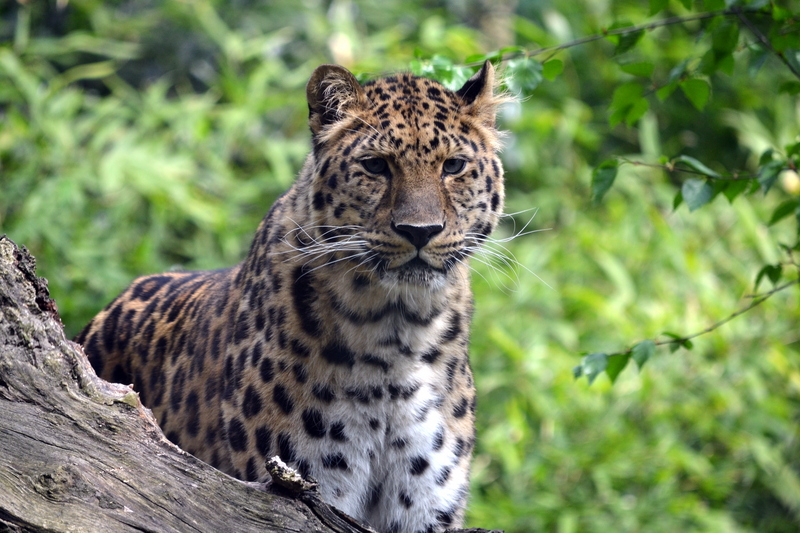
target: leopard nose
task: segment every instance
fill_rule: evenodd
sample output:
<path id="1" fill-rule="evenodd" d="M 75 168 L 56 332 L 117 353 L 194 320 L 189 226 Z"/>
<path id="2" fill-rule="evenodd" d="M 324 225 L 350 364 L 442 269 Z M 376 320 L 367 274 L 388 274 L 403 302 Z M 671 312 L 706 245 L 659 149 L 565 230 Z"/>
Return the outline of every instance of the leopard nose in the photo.
<path id="1" fill-rule="evenodd" d="M 444 230 L 443 224 L 425 225 L 397 224 L 392 223 L 391 228 L 397 233 L 402 236 L 411 243 L 418 249 L 423 248 L 430 241 L 432 237 Z"/>

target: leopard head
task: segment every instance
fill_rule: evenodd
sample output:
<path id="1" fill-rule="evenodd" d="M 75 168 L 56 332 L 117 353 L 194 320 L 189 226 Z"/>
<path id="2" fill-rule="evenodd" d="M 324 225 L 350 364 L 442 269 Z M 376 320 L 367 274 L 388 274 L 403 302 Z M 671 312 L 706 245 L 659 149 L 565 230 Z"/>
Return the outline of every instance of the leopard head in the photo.
<path id="1" fill-rule="evenodd" d="M 408 284 L 436 288 L 465 267 L 465 261 L 494 230 L 503 207 L 503 171 L 498 155 L 500 137 L 495 127 L 496 111 L 503 98 L 494 92 L 494 67 L 488 62 L 455 93 L 434 81 L 405 73 L 378 79 L 362 86 L 350 72 L 337 65 L 322 65 L 315 70 L 307 86 L 310 128 L 313 136 L 312 181 L 307 200 L 317 243 L 331 246 L 342 260 L 353 262 L 387 284 Z"/>

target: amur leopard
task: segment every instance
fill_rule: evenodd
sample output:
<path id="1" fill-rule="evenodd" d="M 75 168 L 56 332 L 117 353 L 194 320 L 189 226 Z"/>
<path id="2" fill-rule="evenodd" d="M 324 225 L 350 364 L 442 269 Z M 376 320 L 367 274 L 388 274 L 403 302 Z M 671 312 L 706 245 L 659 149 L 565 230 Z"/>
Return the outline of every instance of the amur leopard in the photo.
<path id="1" fill-rule="evenodd" d="M 323 499 L 384 533 L 439 532 L 462 523 L 468 492 L 470 461 L 475 441 L 475 390 L 468 358 L 468 332 L 473 306 L 467 261 L 494 229 L 504 205 L 503 177 L 495 119 L 497 106 L 504 99 L 494 91 L 494 67 L 488 62 L 455 93 L 436 82 L 404 73 L 361 84 L 345 68 L 333 65 L 318 66 L 306 87 L 313 148 L 293 186 L 276 201 L 258 228 L 245 261 L 224 270 L 159 274 L 139 278 L 94 318 L 78 336 L 96 371 L 105 379 L 134 385 L 144 405 L 152 409 L 168 439 L 211 465 L 243 480 L 266 480 L 265 459 L 276 454 L 301 473 L 317 479 Z"/>

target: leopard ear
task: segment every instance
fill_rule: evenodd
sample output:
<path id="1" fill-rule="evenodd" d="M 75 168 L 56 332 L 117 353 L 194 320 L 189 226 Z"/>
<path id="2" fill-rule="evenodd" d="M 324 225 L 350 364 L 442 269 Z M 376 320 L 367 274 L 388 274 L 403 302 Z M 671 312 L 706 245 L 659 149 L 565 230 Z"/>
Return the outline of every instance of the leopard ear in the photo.
<path id="1" fill-rule="evenodd" d="M 490 127 L 494 127 L 495 123 L 497 106 L 503 99 L 495 96 L 495 69 L 491 62 L 486 60 L 480 70 L 469 79 L 465 83 L 456 93 L 463 100 L 465 108 L 464 113 L 476 116 L 485 124 Z"/>
<path id="2" fill-rule="evenodd" d="M 369 101 L 363 89 L 354 76 L 346 69 L 338 65 L 325 64 L 318 67 L 314 70 L 306 88 L 307 98 L 309 109 L 309 126 L 314 135 L 319 134 L 326 125 L 336 122 L 342 119 L 346 111 L 355 107 L 367 106 Z"/>

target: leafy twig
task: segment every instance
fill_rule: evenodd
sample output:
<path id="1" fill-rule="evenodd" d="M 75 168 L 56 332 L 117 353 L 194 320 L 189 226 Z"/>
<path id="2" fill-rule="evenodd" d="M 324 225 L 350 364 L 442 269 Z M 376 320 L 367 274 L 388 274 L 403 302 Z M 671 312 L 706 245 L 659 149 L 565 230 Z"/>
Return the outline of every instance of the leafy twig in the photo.
<path id="1" fill-rule="evenodd" d="M 522 57 L 530 57 L 549 53 L 551 57 L 560 51 L 592 42 L 611 36 L 624 35 L 650 30 L 671 25 L 713 18 L 721 16 L 738 18 L 750 31 L 769 51 L 780 59 L 795 77 L 800 78 L 800 71 L 788 60 L 783 52 L 775 49 L 768 37 L 760 30 L 745 16 L 749 13 L 761 13 L 762 9 L 745 9 L 735 6 L 726 9 L 702 13 L 691 16 L 675 16 L 648 23 L 609 30 L 604 30 L 600 33 L 584 37 L 554 46 L 542 47 L 532 50 L 522 50 L 503 54 L 499 61 L 505 61 Z M 480 66 L 482 61 L 464 64 L 468 67 Z"/>
<path id="2" fill-rule="evenodd" d="M 666 164 L 662 164 L 648 163 L 640 161 L 632 160 L 622 157 L 616 158 L 621 162 L 637 166 L 661 169 L 668 172 L 681 172 L 691 174 L 701 175 L 708 178 L 723 181 L 735 181 L 756 179 L 759 175 L 747 172 L 736 172 L 717 175 L 713 175 L 694 169 L 676 166 L 675 162 L 670 162 Z M 788 166 L 783 170 L 789 169 Z"/>
<path id="3" fill-rule="evenodd" d="M 800 73 L 790 61 L 785 56 L 783 52 L 776 50 L 769 39 L 745 16 L 745 12 L 740 7 L 733 7 L 729 9 L 753 34 L 762 44 L 781 60 L 790 71 L 800 80 Z"/>
<path id="4" fill-rule="evenodd" d="M 523 50 L 504 54 L 500 60 L 505 61 L 521 57 L 530 57 L 548 53 L 552 53 L 602 39 L 609 36 L 622 35 L 655 29 L 661 27 L 688 22 L 713 18 L 720 16 L 740 16 L 744 13 L 759 13 L 759 9 L 744 10 L 740 8 L 729 8 L 729 9 L 706 12 L 691 16 L 675 16 L 648 23 L 609 30 L 605 30 L 601 33 L 576 39 L 562 44 L 530 50 Z M 471 67 L 481 66 L 482 60 L 477 62 L 467 63 L 463 66 Z"/>
<path id="5" fill-rule="evenodd" d="M 671 338 L 668 340 L 654 341 L 655 346 L 672 345 L 682 345 L 694 338 L 712 332 L 728 322 L 761 304 L 775 294 L 784 290 L 792 286 L 800 284 L 800 276 L 798 278 L 778 286 L 767 292 L 753 297 L 753 299 L 750 304 L 738 310 L 727 317 L 706 328 L 703 330 L 683 337 Z M 626 350 L 607 354 L 609 357 L 617 355 L 626 355 L 632 353 L 633 347 Z"/>
<path id="6" fill-rule="evenodd" d="M 671 334 L 667 334 L 671 339 L 658 341 L 650 340 L 644 340 L 626 350 L 612 353 L 595 352 L 585 356 L 579 365 L 573 368 L 573 373 L 576 379 L 586 375 L 590 386 L 598 375 L 605 372 L 613 383 L 622 370 L 626 367 L 630 359 L 634 359 L 640 369 L 653 354 L 657 346 L 669 345 L 675 348 L 682 347 L 691 348 L 691 339 L 710 332 L 759 305 L 775 294 L 789 287 L 800 284 L 800 275 L 797 279 L 776 287 L 770 291 L 754 297 L 753 301 L 748 305 L 738 310 L 722 320 L 694 334 L 681 337 Z M 790 255 L 790 262 L 796 266 L 798 265 Z"/>

